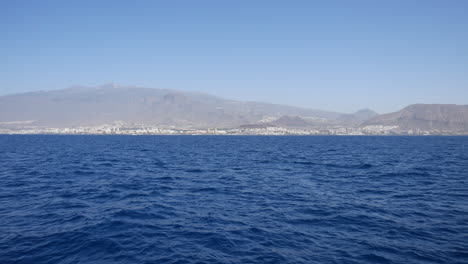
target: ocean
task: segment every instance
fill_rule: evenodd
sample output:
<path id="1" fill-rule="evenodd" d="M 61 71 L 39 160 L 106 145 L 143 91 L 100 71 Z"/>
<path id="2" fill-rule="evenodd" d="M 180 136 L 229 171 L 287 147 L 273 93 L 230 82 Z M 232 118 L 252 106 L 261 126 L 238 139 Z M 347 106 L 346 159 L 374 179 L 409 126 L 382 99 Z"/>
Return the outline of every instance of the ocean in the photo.
<path id="1" fill-rule="evenodd" d="M 468 263 L 468 137 L 342 136 L 111 136 L 1 135 L 0 140 L 0 263 L 198 263 Z"/>

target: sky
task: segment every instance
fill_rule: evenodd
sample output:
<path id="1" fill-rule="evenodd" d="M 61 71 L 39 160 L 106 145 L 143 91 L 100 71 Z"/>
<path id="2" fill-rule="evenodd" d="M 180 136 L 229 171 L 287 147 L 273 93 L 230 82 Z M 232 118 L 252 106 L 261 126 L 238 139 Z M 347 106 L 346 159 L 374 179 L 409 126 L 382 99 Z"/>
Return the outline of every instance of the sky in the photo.
<path id="1" fill-rule="evenodd" d="M 46 1 L 0 0 L 0 95 L 32 91 L 61 89 L 76 85 L 94 86 L 112 82 L 123 85 L 198 91 L 230 99 L 271 102 L 311 108 L 344 112 L 353 112 L 363 108 L 370 108 L 380 113 L 392 112 L 413 103 L 443 103 L 468 104 L 468 1 L 462 0 L 344 0 L 340 1 L 326 0 L 282 0 L 183 1 L 177 0 L 157 1 L 79 0 Z"/>

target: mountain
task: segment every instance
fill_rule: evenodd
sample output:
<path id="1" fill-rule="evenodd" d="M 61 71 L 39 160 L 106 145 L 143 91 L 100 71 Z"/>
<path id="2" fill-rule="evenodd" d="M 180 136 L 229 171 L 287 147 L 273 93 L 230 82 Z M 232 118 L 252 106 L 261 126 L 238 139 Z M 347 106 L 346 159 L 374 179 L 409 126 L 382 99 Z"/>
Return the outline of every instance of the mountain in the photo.
<path id="1" fill-rule="evenodd" d="M 459 131 L 468 131 L 468 105 L 442 104 L 413 104 L 397 112 L 375 116 L 363 123 L 364 126 L 373 125 L 397 126 L 402 130 L 418 129 L 423 130 Z"/>
<path id="2" fill-rule="evenodd" d="M 310 127 L 311 125 L 311 123 L 310 123 L 298 116 L 283 116 L 272 122 L 273 125 L 280 127 L 300 128 Z"/>
<path id="3" fill-rule="evenodd" d="M 344 124 L 360 124 L 378 115 L 379 114 L 374 111 L 366 108 L 367 109 L 363 109 L 351 114 L 344 114 L 338 118 L 337 117 L 337 122 Z"/>
<path id="4" fill-rule="evenodd" d="M 30 125 L 56 127 L 91 126 L 121 121 L 127 123 L 150 124 L 166 127 L 189 128 L 228 127 L 237 127 L 241 125 L 255 123 L 265 119 L 277 119 L 283 116 L 298 116 L 323 122 L 334 120 L 343 115 L 339 113 L 274 104 L 254 102 L 247 102 L 228 100 L 201 93 L 164 89 L 157 89 L 127 86 L 119 86 L 110 84 L 96 87 L 87 87 L 77 86 L 61 90 L 33 92 L 12 95 L 0 96 L 0 123 L 13 122 L 20 124 L 25 122 Z"/>
<path id="5" fill-rule="evenodd" d="M 77 86 L 61 90 L 33 92 L 0 96 L 0 128 L 17 127 L 64 127 L 93 126 L 121 122 L 129 124 L 146 124 L 166 128 L 184 129 L 189 128 L 213 128 L 264 127 L 271 126 L 291 128 L 362 127 L 375 125 L 394 126 L 399 130 L 409 130 L 413 129 L 461 132 L 468 132 L 468 105 L 430 104 L 419 104 L 411 105 L 397 112 L 380 115 L 369 109 L 363 109 L 351 114 L 347 114 L 258 102 L 248 102 L 229 100 L 201 93 L 166 89 L 158 89 L 108 84 L 96 87 Z"/>
<path id="6" fill-rule="evenodd" d="M 258 102 L 248 102 L 229 100 L 201 93 L 166 89 L 158 89 L 127 86 L 119 86 L 110 84 L 96 87 L 77 86 L 62 90 L 34 92 L 0 96 L 0 127 L 16 126 L 69 127 L 109 124 L 118 121 L 130 124 L 145 124 L 176 128 L 231 128 L 245 126 L 255 126 L 259 127 L 270 126 L 298 128 L 337 126 L 351 127 L 376 125 L 397 126 L 399 130 L 417 129 L 421 130 L 468 131 L 468 105 L 430 104 L 419 104 L 411 105 L 397 112 L 380 115 L 369 109 L 364 109 L 351 114 L 347 114 Z"/>

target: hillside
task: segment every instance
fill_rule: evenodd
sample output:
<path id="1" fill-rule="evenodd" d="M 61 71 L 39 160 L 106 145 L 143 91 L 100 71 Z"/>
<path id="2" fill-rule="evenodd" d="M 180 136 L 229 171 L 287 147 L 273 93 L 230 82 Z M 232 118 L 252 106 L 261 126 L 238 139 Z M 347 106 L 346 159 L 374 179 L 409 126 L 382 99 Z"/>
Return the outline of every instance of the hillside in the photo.
<path id="1" fill-rule="evenodd" d="M 468 131 L 468 105 L 440 104 L 415 104 L 406 107 L 403 109 L 397 112 L 376 116 L 366 121 L 363 125 L 373 125 L 396 126 L 403 130 L 415 129 L 428 130 L 462 131 Z"/>
<path id="2" fill-rule="evenodd" d="M 127 87 L 112 85 L 104 85 L 96 87 L 74 87 L 62 90 L 34 92 L 10 95 L 0 97 L 0 122 L 20 122 L 29 121 L 31 125 L 57 127 L 98 125 L 120 121 L 128 123 L 150 124 L 169 127 L 188 128 L 219 127 L 236 127 L 240 125 L 254 123 L 265 118 L 278 118 L 282 116 L 297 116 L 329 120 L 333 120 L 342 115 L 338 113 L 258 102 L 247 102 L 228 100 L 206 94 L 173 90 L 135 87 Z"/>

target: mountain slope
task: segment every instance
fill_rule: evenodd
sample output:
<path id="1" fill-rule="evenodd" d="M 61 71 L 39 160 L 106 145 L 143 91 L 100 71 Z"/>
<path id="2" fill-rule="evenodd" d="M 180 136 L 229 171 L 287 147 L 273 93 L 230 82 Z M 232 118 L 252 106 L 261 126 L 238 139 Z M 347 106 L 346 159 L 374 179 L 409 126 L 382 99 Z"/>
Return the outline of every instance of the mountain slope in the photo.
<path id="1" fill-rule="evenodd" d="M 345 114 L 337 118 L 337 122 L 344 124 L 360 124 L 378 115 L 376 112 L 370 109 L 363 109 L 351 114 Z"/>
<path id="2" fill-rule="evenodd" d="M 0 122 L 7 122 L 32 120 L 34 125 L 60 127 L 97 125 L 119 121 L 130 123 L 140 123 L 182 128 L 207 127 L 236 127 L 243 124 L 254 123 L 266 117 L 297 116 L 332 120 L 342 115 L 338 113 L 265 103 L 233 101 L 199 93 L 187 92 L 164 89 L 157 89 L 134 87 L 126 87 L 111 85 L 105 85 L 97 87 L 74 87 L 62 90 L 27 93 L 3 96 L 0 97 Z"/>
<path id="3" fill-rule="evenodd" d="M 440 104 L 415 104 L 406 107 L 403 109 L 397 112 L 376 116 L 366 121 L 363 125 L 374 125 L 397 126 L 401 129 L 407 130 L 411 129 L 432 130 L 459 131 L 468 131 L 468 105 Z"/>

